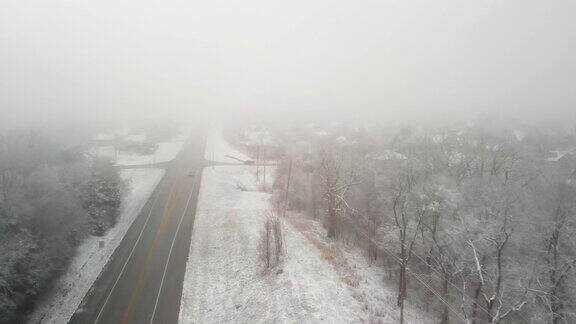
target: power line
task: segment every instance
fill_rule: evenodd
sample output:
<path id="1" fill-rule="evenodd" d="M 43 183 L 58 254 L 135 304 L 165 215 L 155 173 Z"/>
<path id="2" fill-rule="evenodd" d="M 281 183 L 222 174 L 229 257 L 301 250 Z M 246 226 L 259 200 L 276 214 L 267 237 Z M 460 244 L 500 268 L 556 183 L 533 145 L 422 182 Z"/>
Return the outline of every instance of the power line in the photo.
<path id="1" fill-rule="evenodd" d="M 436 279 L 444 280 L 455 289 L 462 295 L 464 300 L 467 297 L 471 299 L 470 297 L 466 295 L 464 291 L 454 284 L 447 278 L 446 279 L 446 275 L 441 273 L 435 268 L 430 264 L 429 265 L 431 270 L 432 268 L 433 272 L 433 273 L 437 275 Z M 472 303 L 477 305 L 484 313 L 490 316 L 492 316 L 492 314 L 485 308 L 476 301 L 472 299 Z M 413 251 L 410 251 L 410 253 L 419 259 L 426 264 L 428 264 L 425 260 Z M 406 249 L 406 245 L 400 241 L 400 245 L 401 243 Z"/>
<path id="2" fill-rule="evenodd" d="M 406 266 L 406 271 L 410 274 L 415 278 L 432 293 L 447 307 L 461 319 L 466 322 L 466 318 L 459 313 L 461 312 L 456 311 L 437 291 L 425 282 L 421 277 L 421 276 L 415 273 L 407 267 Z M 374 242 L 373 243 L 375 244 L 382 250 L 388 254 L 395 260 L 400 264 L 402 264 L 402 261 L 396 256 L 394 254 L 383 247 Z"/>
<path id="3" fill-rule="evenodd" d="M 451 282 L 446 277 L 445 279 L 445 274 L 440 273 L 438 270 L 431 265 L 429 265 L 432 270 L 436 273 L 437 277 L 437 279 L 441 279 L 440 280 L 444 279 L 453 287 L 464 296 L 466 296 L 464 291 L 463 291 L 457 286 Z M 409 249 L 411 254 L 421 260 L 424 264 L 428 264 L 429 263 L 412 250 Z M 380 247 L 380 245 L 379 245 L 366 235 L 356 228 L 357 230 L 356 232 L 360 234 L 366 238 L 374 244 Z M 490 313 L 477 302 L 473 301 L 480 309 L 484 311 L 487 315 L 492 316 Z M 404 246 L 404 248 L 407 248 L 406 244 L 399 242 L 400 244 Z"/>
<path id="4" fill-rule="evenodd" d="M 348 224 L 352 226 L 357 234 L 361 235 L 367 239 L 372 243 L 389 254 L 391 253 L 380 245 L 371 238 L 369 237 L 354 224 L 348 222 Z M 493 315 L 484 307 L 476 301 L 472 299 L 472 303 L 477 305 L 479 309 L 492 318 Z M 467 297 L 471 299 L 471 297 L 467 296 L 465 292 L 451 282 L 446 278 L 444 279 L 459 292 L 461 293 L 464 299 Z M 439 273 L 439 271 L 430 265 L 430 268 L 437 274 L 437 278 L 441 280 L 444 276 L 443 274 Z M 415 256 L 426 264 L 428 263 L 424 259 L 414 252 L 410 251 L 411 254 Z M 527 322 L 526 318 L 520 313 L 518 314 L 523 320 Z M 456 239 L 448 235 L 449 238 L 455 242 L 456 242 Z M 395 258 L 399 261 L 398 257 L 394 255 L 391 255 Z M 404 243 L 400 242 L 405 248 L 407 248 Z M 486 280 L 490 283 L 493 283 L 489 280 Z"/>
<path id="5" fill-rule="evenodd" d="M 417 274 L 411 270 L 406 266 L 406 271 L 419 281 L 422 285 L 438 298 L 443 304 L 461 319 L 464 321 L 467 321 L 465 317 L 452 307 L 445 299 L 441 297 L 440 293 L 435 290 L 434 288 L 429 285 L 422 279 L 420 275 Z M 363 236 L 376 246 L 385 252 L 393 258 L 397 262 L 401 265 L 404 263 L 399 258 L 393 253 L 388 250 L 377 243 L 360 231 L 358 231 L 355 225 L 351 224 L 355 229 L 357 233 Z"/>

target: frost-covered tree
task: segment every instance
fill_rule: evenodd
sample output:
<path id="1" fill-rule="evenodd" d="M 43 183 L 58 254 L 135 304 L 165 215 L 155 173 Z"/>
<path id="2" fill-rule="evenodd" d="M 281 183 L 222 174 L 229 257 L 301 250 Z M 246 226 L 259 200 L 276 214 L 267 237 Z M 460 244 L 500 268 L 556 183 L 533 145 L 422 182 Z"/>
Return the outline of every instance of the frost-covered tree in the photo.
<path id="1" fill-rule="evenodd" d="M 0 323 L 9 323 L 23 321 L 22 316 L 30 309 L 37 298 L 67 265 L 76 247 L 94 226 L 94 222 L 102 224 L 113 224 L 119 208 L 121 183 L 116 170 L 109 165 L 93 164 L 74 148 L 64 148 L 64 145 L 53 143 L 48 136 L 42 136 L 37 133 L 12 133 L 2 137 L 0 141 Z M 82 206 L 92 205 L 93 210 L 106 215 L 105 219 L 97 219 L 88 214 Z M 85 192 L 94 193 L 87 196 Z"/>

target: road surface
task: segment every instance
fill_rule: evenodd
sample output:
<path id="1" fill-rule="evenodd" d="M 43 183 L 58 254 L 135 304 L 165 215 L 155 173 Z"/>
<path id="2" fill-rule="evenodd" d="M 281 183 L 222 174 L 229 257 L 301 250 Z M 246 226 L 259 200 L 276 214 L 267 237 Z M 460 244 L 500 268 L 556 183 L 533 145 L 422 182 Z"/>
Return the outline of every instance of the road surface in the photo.
<path id="1" fill-rule="evenodd" d="M 139 215 L 134 222 L 121 243 L 72 318 L 70 323 L 156 323 L 169 324 L 178 322 L 181 295 L 187 260 L 189 253 L 190 241 L 200 183 L 201 170 L 204 162 L 205 136 L 198 131 L 193 133 L 190 140 L 185 143 L 179 155 L 167 168 L 166 174 Z"/>

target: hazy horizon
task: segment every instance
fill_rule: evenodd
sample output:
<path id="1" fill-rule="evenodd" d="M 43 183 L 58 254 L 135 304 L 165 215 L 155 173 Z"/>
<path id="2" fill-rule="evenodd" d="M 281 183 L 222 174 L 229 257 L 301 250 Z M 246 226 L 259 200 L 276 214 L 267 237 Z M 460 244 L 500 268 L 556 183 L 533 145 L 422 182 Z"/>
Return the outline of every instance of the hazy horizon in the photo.
<path id="1" fill-rule="evenodd" d="M 332 113 L 344 116 L 389 119 L 415 119 L 470 118 L 487 114 L 534 120 L 546 119 L 575 122 L 576 36 L 576 3 L 569 1 L 488 1 L 464 2 L 452 0 L 435 3 L 424 1 L 363 1 L 354 3 L 327 1 L 297 1 L 284 4 L 260 0 L 244 2 L 129 1 L 73 1 L 7 0 L 0 5 L 0 108 L 3 126 L 105 120 L 209 115 L 215 112 L 292 116 L 306 113 L 316 117 Z"/>

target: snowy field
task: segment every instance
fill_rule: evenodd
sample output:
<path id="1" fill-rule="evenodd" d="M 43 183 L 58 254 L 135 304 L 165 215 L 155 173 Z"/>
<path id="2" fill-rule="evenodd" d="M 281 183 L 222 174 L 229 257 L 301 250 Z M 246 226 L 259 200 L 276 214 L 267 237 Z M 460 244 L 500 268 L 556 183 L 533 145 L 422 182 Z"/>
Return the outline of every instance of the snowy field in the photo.
<path id="1" fill-rule="evenodd" d="M 263 275 L 257 251 L 259 233 L 266 216 L 270 212 L 269 193 L 250 191 L 257 188 L 253 167 L 243 166 L 222 166 L 204 169 L 198 207 L 192 236 L 191 251 L 185 277 L 180 316 L 180 323 L 267 322 L 361 322 L 365 320 L 361 303 L 354 299 L 351 292 L 329 263 L 322 258 L 320 251 L 308 243 L 301 235 L 287 227 L 285 234 L 287 254 L 280 274 L 274 273 Z M 239 190 L 238 185 L 245 187 L 246 191 Z"/>
<path id="2" fill-rule="evenodd" d="M 142 166 L 168 162 L 173 160 L 181 150 L 185 142 L 191 134 L 192 127 L 188 126 L 181 126 L 182 131 L 180 135 L 168 141 L 161 142 L 157 143 L 158 147 L 154 153 L 145 155 L 139 154 L 132 154 L 118 150 L 112 145 L 93 146 L 87 152 L 88 155 L 111 159 L 117 166 Z M 132 142 L 144 142 L 146 137 L 143 133 L 130 134 L 125 131 L 119 131 L 114 133 L 106 133 L 98 134 L 93 137 L 94 140 L 122 140 Z"/>
<path id="3" fill-rule="evenodd" d="M 127 154 L 120 151 L 117 157 L 116 165 L 123 166 L 139 166 L 172 161 L 178 154 L 181 150 L 185 142 L 188 138 L 190 134 L 191 128 L 188 127 L 184 129 L 181 135 L 178 136 L 169 141 L 158 143 L 158 147 L 154 154 L 147 155 L 131 154 Z"/>
<path id="4" fill-rule="evenodd" d="M 145 155 L 137 154 L 130 154 L 116 149 L 112 146 L 109 145 L 90 148 L 87 153 L 92 156 L 111 159 L 117 166 L 142 166 L 172 161 L 179 153 L 185 142 L 185 138 L 178 137 L 170 141 L 158 143 L 158 147 L 154 154 Z"/>
<path id="5" fill-rule="evenodd" d="M 51 294 L 44 301 L 39 304 L 30 318 L 29 323 L 66 323 L 71 317 L 113 253 L 130 227 L 135 218 L 139 214 L 155 188 L 164 175 L 165 171 L 160 169 L 131 169 L 120 171 L 121 177 L 128 183 L 128 188 L 122 198 L 121 213 L 115 226 L 107 231 L 106 235 L 102 237 L 88 237 L 79 247 L 77 252 L 65 274 L 56 282 Z M 105 241 L 105 248 L 99 248 L 99 241 Z"/>
<path id="6" fill-rule="evenodd" d="M 224 138 L 221 125 L 216 123 L 212 126 L 207 135 L 207 142 L 205 152 L 205 159 L 209 161 L 220 162 L 227 162 L 236 163 L 241 162 L 235 159 L 244 160 L 252 160 L 239 150 L 235 148 L 227 142 Z M 230 158 L 230 156 L 236 157 L 236 159 Z"/>
<path id="7" fill-rule="evenodd" d="M 352 296 L 351 292 L 330 264 L 323 259 L 320 251 L 289 226 L 285 226 L 286 257 L 281 267 L 282 273 L 273 272 L 264 275 L 257 249 L 262 224 L 271 210 L 270 194 L 258 190 L 260 186 L 254 175 L 254 166 L 221 166 L 204 169 L 196 217 L 192 236 L 190 257 L 187 264 L 179 319 L 180 323 L 271 322 L 360 322 L 365 320 L 362 309 L 363 305 Z M 205 159 L 221 162 L 235 162 L 226 156 L 231 155 L 241 159 L 248 159 L 245 155 L 234 148 L 224 140 L 221 128 L 215 127 L 209 135 Z"/>
<path id="8" fill-rule="evenodd" d="M 283 220 L 286 256 L 278 271 L 264 273 L 258 252 L 260 233 L 266 218 L 272 212 L 271 194 L 259 190 L 262 185 L 255 179 L 255 166 L 219 166 L 204 168 L 202 176 L 202 182 L 184 283 L 179 319 L 179 323 L 313 323 L 317 322 L 340 323 L 370 322 L 379 323 L 398 322 L 399 314 L 396 304 L 396 288 L 384 283 L 385 272 L 381 267 L 370 265 L 359 250 L 332 243 L 326 239 L 322 228 L 317 222 L 303 219 L 297 220 L 293 215 Z M 223 139 L 221 128 L 216 127 L 210 134 L 205 158 L 221 162 L 231 162 L 227 155 L 247 158 Z M 423 311 L 414 308 L 408 302 L 405 321 L 409 323 L 431 323 Z M 274 168 L 270 168 L 269 180 L 274 177 Z"/>
<path id="9" fill-rule="evenodd" d="M 105 158 L 108 159 L 115 160 L 117 152 L 114 146 L 100 146 L 96 147 L 91 147 L 87 152 L 88 155 L 95 157 Z"/>
<path id="10" fill-rule="evenodd" d="M 158 147 L 155 153 L 150 155 L 128 154 L 120 152 L 116 161 L 116 165 L 123 166 L 139 166 L 152 164 L 159 163 L 168 162 L 174 159 L 180 151 L 184 143 L 184 140 L 175 140 L 168 142 L 162 142 L 158 143 Z"/>

